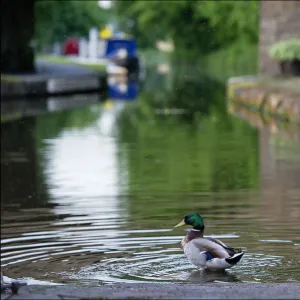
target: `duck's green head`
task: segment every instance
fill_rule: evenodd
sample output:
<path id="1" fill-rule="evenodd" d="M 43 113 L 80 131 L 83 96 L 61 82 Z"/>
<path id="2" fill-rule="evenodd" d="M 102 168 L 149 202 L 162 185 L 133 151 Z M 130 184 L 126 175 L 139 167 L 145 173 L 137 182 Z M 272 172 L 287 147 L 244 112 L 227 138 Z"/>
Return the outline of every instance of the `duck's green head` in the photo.
<path id="1" fill-rule="evenodd" d="M 199 230 L 203 231 L 205 227 L 204 224 L 203 218 L 198 214 L 194 212 L 192 212 L 185 216 L 183 220 L 178 224 L 174 227 L 179 227 L 185 225 L 189 225 L 193 226 L 193 229 L 198 230 Z"/>

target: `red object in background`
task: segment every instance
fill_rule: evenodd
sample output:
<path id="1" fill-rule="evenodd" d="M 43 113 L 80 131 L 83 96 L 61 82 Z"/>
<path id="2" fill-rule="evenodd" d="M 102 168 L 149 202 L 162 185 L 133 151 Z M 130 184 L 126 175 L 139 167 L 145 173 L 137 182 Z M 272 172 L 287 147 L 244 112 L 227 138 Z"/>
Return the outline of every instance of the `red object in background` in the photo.
<path id="1" fill-rule="evenodd" d="M 78 55 L 79 53 L 79 41 L 75 38 L 70 38 L 65 42 L 64 47 L 64 55 Z"/>

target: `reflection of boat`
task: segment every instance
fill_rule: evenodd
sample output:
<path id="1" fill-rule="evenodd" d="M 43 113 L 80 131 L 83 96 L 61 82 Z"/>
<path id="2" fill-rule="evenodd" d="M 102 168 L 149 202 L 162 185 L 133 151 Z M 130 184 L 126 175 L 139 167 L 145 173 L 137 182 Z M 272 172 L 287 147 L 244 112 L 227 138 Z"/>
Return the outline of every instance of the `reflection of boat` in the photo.
<path id="1" fill-rule="evenodd" d="M 214 271 L 202 270 L 196 270 L 198 271 L 194 271 L 189 275 L 188 280 L 195 282 L 214 282 L 218 281 L 223 282 L 236 282 L 240 281 L 237 276 L 228 272 L 223 270 L 218 272 Z"/>
<path id="2" fill-rule="evenodd" d="M 69 96 L 51 97 L 47 98 L 47 103 L 46 101 L 48 111 L 56 111 L 78 107 L 83 107 L 83 106 L 99 103 L 100 99 L 100 97 L 98 93 L 94 93 L 96 94 L 77 94 Z"/>
<path id="3" fill-rule="evenodd" d="M 138 83 L 135 81 L 117 80 L 117 79 L 113 77 L 108 79 L 108 96 L 110 99 L 119 100 L 135 100 L 138 94 Z"/>
<path id="4" fill-rule="evenodd" d="M 122 77 L 127 76 L 127 69 L 123 67 L 121 67 L 112 62 L 108 62 L 106 68 L 107 73 L 111 76 L 120 76 Z"/>

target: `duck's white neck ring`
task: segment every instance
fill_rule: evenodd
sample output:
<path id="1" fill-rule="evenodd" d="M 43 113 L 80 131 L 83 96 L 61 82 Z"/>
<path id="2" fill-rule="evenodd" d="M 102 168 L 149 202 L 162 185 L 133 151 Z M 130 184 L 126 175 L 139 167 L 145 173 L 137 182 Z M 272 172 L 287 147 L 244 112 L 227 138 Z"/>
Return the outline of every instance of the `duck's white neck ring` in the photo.
<path id="1" fill-rule="evenodd" d="M 192 228 L 191 230 L 197 232 L 201 232 L 203 230 L 200 230 Z"/>

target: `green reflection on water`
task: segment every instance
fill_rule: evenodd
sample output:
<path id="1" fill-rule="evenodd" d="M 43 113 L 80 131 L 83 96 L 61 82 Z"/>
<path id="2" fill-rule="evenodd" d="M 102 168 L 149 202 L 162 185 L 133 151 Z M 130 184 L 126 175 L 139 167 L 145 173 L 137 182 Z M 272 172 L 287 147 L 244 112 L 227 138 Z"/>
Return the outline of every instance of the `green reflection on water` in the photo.
<path id="1" fill-rule="evenodd" d="M 128 122 L 125 131 L 134 131 L 135 133 L 120 135 L 120 141 L 135 145 L 129 149 L 129 161 L 130 187 L 131 193 L 146 191 L 153 193 L 160 192 L 190 192 L 213 191 L 237 189 L 256 189 L 258 184 L 258 165 L 256 132 L 241 121 L 236 119 L 228 120 L 228 125 L 223 118 L 218 119 L 211 117 L 204 119 L 199 127 L 168 120 L 158 120 L 150 125 L 148 121 L 140 119 L 130 128 Z"/>
<path id="2" fill-rule="evenodd" d="M 126 108 L 119 120 L 119 137 L 120 147 L 124 146 L 128 148 L 129 194 L 145 193 L 191 193 L 227 190 L 258 189 L 258 138 L 257 130 L 252 128 L 245 122 L 229 115 L 226 110 L 226 100 L 224 96 L 224 87 L 216 82 L 200 78 L 200 80 L 183 79 L 180 83 L 177 77 L 175 88 L 170 93 L 166 92 L 162 102 L 160 92 L 158 95 L 140 94 L 139 103 Z M 161 115 L 163 107 L 186 109 L 187 113 L 182 115 L 166 116 Z"/>
<path id="3" fill-rule="evenodd" d="M 244 121 L 229 115 L 227 112 L 224 86 L 218 82 L 198 74 L 186 73 L 187 70 L 179 68 L 171 79 L 174 88 L 170 90 L 166 89 L 166 84 L 159 86 L 150 92 L 146 87 L 146 92 L 142 92 L 136 102 L 127 105 L 118 120 L 118 133 L 119 153 L 127 153 L 119 156 L 121 161 L 125 157 L 129 181 L 126 190 L 130 195 L 147 194 L 163 194 L 214 192 L 228 190 L 240 190 L 247 189 L 256 190 L 258 186 L 258 138 L 257 130 L 251 127 Z M 37 137 L 37 147 L 41 149 L 43 140 L 56 137 L 64 128 L 83 128 L 96 121 L 104 107 L 97 104 L 94 108 L 88 107 L 37 117 L 36 133 Z M 164 108 L 183 109 L 185 113 L 166 117 L 161 114 Z M 182 74 L 188 74 L 188 76 L 179 76 Z M 120 165 L 125 165 L 120 161 Z"/>
<path id="4" fill-rule="evenodd" d="M 45 230 L 54 234 L 48 241 L 67 240 L 75 250 L 87 251 L 87 255 L 68 254 L 63 248 L 59 256 L 52 256 L 45 262 L 47 269 L 52 270 L 54 280 L 61 279 L 62 272 L 68 271 L 76 265 L 89 268 L 96 261 L 106 260 L 107 264 L 101 265 L 100 276 L 109 274 L 113 281 L 133 278 L 140 280 L 148 267 L 150 282 L 162 278 L 183 280 L 180 274 L 189 275 L 194 268 L 184 260 L 178 245 L 182 231 L 169 231 L 188 210 L 198 211 L 204 216 L 208 234 L 235 234 L 238 238 L 227 238 L 226 242 L 235 247 L 246 247 L 247 255 L 234 271 L 248 280 L 258 277 L 267 282 L 296 279 L 297 227 L 297 190 L 289 190 L 290 194 L 281 194 L 266 187 L 270 197 L 258 196 L 264 186 L 259 183 L 258 132 L 244 121 L 227 114 L 224 86 L 210 79 L 194 76 L 170 78 L 174 89 L 169 89 L 163 84 L 152 90 L 145 88 L 135 103 L 127 104 L 118 119 L 116 134 L 99 137 L 96 127 L 107 107 L 99 105 L 37 117 L 35 131 L 39 156 L 40 175 L 37 180 L 46 183 L 44 187 L 45 193 L 54 188 L 44 174 L 55 171 L 47 168 L 42 152 L 47 152 L 48 158 L 55 160 L 53 150 L 47 144 L 74 134 L 77 138 L 73 146 L 80 145 L 82 136 L 89 135 L 89 129 L 94 129 L 92 136 L 102 138 L 103 143 L 116 144 L 118 164 L 113 164 L 113 168 L 118 168 L 119 179 L 111 183 L 116 185 L 121 184 L 124 192 L 116 197 L 106 196 L 106 190 L 95 185 L 99 192 L 99 197 L 86 188 L 82 175 L 78 171 L 78 190 L 82 189 L 85 195 L 73 196 L 71 205 L 64 205 L 64 201 L 68 196 L 68 184 L 59 181 L 61 187 L 66 189 L 55 202 L 58 209 L 49 211 L 47 216 L 39 215 L 39 220 L 44 224 L 36 223 L 36 212 L 27 212 L 28 219 L 19 223 L 18 227 L 6 228 L 6 237 L 32 232 L 40 233 L 42 241 Z M 103 150 L 102 145 L 92 158 L 92 164 L 104 156 L 106 160 L 116 161 L 115 151 L 111 156 Z M 184 115 L 162 115 L 163 108 L 186 110 Z M 112 207 L 111 214 L 100 211 L 98 205 L 113 202 L 117 205 Z M 19 275 L 28 272 L 28 262 L 14 266 Z M 91 241 L 95 250 L 106 250 L 104 254 L 89 252 Z M 94 177 L 111 172 L 102 168 Z M 68 177 L 68 168 L 56 174 Z M 164 263 L 157 263 L 155 255 L 166 259 Z M 63 230 L 72 233 L 72 237 L 60 235 Z M 133 261 L 136 256 L 143 259 L 145 264 Z M 82 165 L 84 171 L 89 172 L 89 165 Z M 69 262 L 63 263 L 64 255 L 68 255 Z M 288 174 L 294 174 L 289 171 L 284 174 L 289 184 Z M 114 232 L 115 238 L 103 234 Z M 282 264 L 283 253 L 290 253 L 284 260 Z M 78 161 L 83 157 L 77 151 Z M 20 211 L 17 216 L 23 217 L 24 212 Z M 271 240 L 284 241 L 271 244 Z M 27 221 L 33 223 L 29 229 Z M 280 219 L 285 219 L 284 223 L 279 223 Z M 143 252 L 151 257 L 143 257 Z M 78 275 L 78 268 L 73 273 Z M 22 239 L 16 243 L 22 244 Z M 62 222 L 55 222 L 59 218 Z"/>
<path id="5" fill-rule="evenodd" d="M 41 142 L 45 139 L 55 138 L 63 129 L 70 128 L 83 128 L 93 123 L 99 116 L 98 112 L 100 108 L 98 104 L 93 107 L 97 107 L 97 110 L 94 110 L 90 107 L 86 107 L 78 109 L 73 109 L 65 111 L 53 113 L 36 117 L 37 121 L 36 130 L 37 141 Z M 39 148 L 40 144 L 37 145 Z"/>

